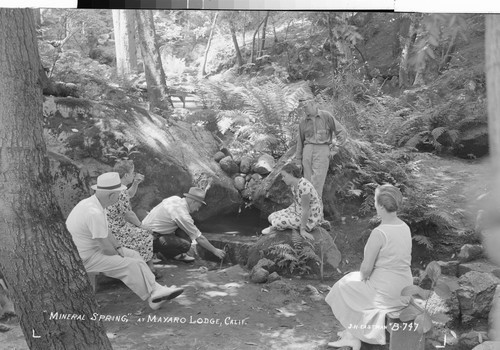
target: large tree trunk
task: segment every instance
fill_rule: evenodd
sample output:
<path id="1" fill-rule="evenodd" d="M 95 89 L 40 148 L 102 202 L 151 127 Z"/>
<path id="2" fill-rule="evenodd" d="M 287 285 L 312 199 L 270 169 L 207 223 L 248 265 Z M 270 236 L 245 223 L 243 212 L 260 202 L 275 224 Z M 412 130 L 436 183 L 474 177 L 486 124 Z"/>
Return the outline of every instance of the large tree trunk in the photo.
<path id="1" fill-rule="evenodd" d="M 41 29 L 42 22 L 41 9 L 37 8 L 33 8 L 35 9 L 32 9 L 35 22 L 35 27 L 37 35 L 41 40 L 42 37 L 42 33 L 40 29 Z"/>
<path id="2" fill-rule="evenodd" d="M 251 63 L 255 63 L 254 53 L 255 51 L 256 37 L 259 32 L 259 30 L 261 26 L 264 22 L 265 18 L 263 20 L 259 22 L 259 24 L 256 29 L 253 35 L 252 42 L 252 46 L 251 50 L 250 61 Z"/>
<path id="3" fill-rule="evenodd" d="M 214 32 L 218 15 L 218 12 L 216 12 L 213 19 L 210 32 L 209 37 L 205 51 L 203 62 L 200 72 L 200 74 L 202 77 L 206 76 L 206 65 L 211 44 Z"/>
<path id="4" fill-rule="evenodd" d="M 161 58 L 156 41 L 156 37 L 152 12 L 149 10 L 135 10 L 138 30 L 138 35 L 141 48 L 141 54 L 143 59 L 148 92 L 149 106 L 149 110 L 154 112 L 157 108 L 166 112 L 170 108 L 168 104 L 169 98 L 165 74 L 162 65 Z"/>
<path id="5" fill-rule="evenodd" d="M 333 13 L 329 12 L 325 14 L 327 16 L 328 30 L 328 37 L 329 43 L 330 57 L 332 69 L 332 72 L 336 70 L 338 67 L 338 63 L 337 56 L 335 50 L 335 41 L 333 33 L 334 24 L 333 21 Z"/>
<path id="6" fill-rule="evenodd" d="M 267 11 L 266 14 L 263 25 L 262 34 L 262 39 L 260 51 L 259 58 L 262 54 L 263 49 L 264 51 L 265 45 L 266 33 L 268 20 L 270 13 L 270 11 Z"/>
<path id="7" fill-rule="evenodd" d="M 242 41 L 242 47 L 245 47 L 246 45 L 246 13 L 247 12 L 243 11 L 243 24 Z"/>
<path id="8" fill-rule="evenodd" d="M 500 15 L 492 15 L 486 15 L 485 52 L 485 67 L 487 91 L 488 119 L 489 149 L 492 169 L 491 174 L 492 181 L 490 195 L 491 201 L 487 204 L 491 211 L 492 219 L 498 214 L 498 209 L 500 206 L 500 98 Z M 500 264 L 500 255 L 499 251 L 500 243 L 500 227 L 496 219 L 496 225 L 490 227 L 486 234 L 483 235 L 483 246 L 489 258 L 496 264 Z M 500 336 L 500 301 L 495 297 L 489 317 L 491 328 L 490 330 L 493 335 L 493 340 L 499 340 Z"/>
<path id="9" fill-rule="evenodd" d="M 405 22 L 410 20 L 406 17 L 403 17 L 400 13 L 397 18 L 394 21 L 394 25 L 392 33 L 392 58 L 395 59 L 399 57 L 402 49 L 402 43 L 401 41 L 402 37 L 401 32 L 401 28 L 405 26 Z"/>
<path id="10" fill-rule="evenodd" d="M 234 27 L 234 23 L 230 23 L 230 28 L 233 44 L 235 48 L 237 61 L 238 67 L 241 67 L 243 64 L 243 60 L 240 49 L 238 44 L 236 35 L 236 31 Z"/>
<path id="11" fill-rule="evenodd" d="M 405 33 L 401 35 L 400 41 L 402 45 L 399 68 L 399 87 L 404 88 L 410 85 L 409 78 L 409 58 L 410 52 L 415 34 L 417 29 L 418 24 L 415 18 L 413 16 L 409 22 L 408 31 L 404 30 Z"/>
<path id="12" fill-rule="evenodd" d="M 117 73 L 119 78 L 127 80 L 130 74 L 134 73 L 137 69 L 137 52 L 135 38 L 135 14 L 133 10 L 112 10 L 115 42 Z"/>
<path id="13" fill-rule="evenodd" d="M 38 72 L 40 66 L 33 15 L 29 9 L 0 9 L 0 76 L 0 175 L 0 269 L 11 292 L 23 333 L 31 350 L 112 349 L 101 322 L 88 320 L 97 310 L 97 305 L 82 263 L 70 235 L 65 228 L 64 221 L 51 187 L 52 183 L 43 135 L 42 116 L 42 94 Z M 79 321 L 56 320 L 51 314 L 56 313 L 85 315 L 85 320 Z"/>
<path id="14" fill-rule="evenodd" d="M 500 84 L 500 15 L 486 15 L 486 32 L 485 43 L 486 55 L 485 68 L 487 88 L 488 119 L 489 147 L 490 157 L 492 161 L 495 171 L 494 175 L 497 180 L 500 173 Z"/>

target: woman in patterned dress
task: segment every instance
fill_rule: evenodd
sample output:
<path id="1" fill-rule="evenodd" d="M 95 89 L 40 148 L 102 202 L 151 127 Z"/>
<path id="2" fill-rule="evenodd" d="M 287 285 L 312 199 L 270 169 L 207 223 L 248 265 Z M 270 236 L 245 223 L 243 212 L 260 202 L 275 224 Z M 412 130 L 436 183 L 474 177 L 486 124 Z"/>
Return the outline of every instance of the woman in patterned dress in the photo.
<path id="1" fill-rule="evenodd" d="M 145 227 L 132 210 L 130 200 L 136 193 L 138 185 L 143 181 L 144 176 L 134 172 L 134 165 L 132 160 L 120 160 L 114 166 L 113 171 L 118 172 L 123 185 L 127 186 L 132 183 L 129 188 L 121 192 L 118 202 L 106 209 L 108 221 L 108 226 L 112 233 L 122 246 L 137 251 L 149 266 L 152 272 L 156 275 L 153 263 L 153 238 L 152 231 Z"/>
<path id="2" fill-rule="evenodd" d="M 312 239 L 312 235 L 309 232 L 315 228 L 323 220 L 323 207 L 322 202 L 317 192 L 311 182 L 301 176 L 301 172 L 299 168 L 292 164 L 286 164 L 281 171 L 281 175 L 285 183 L 291 187 L 293 196 L 293 203 L 287 208 L 273 213 L 269 215 L 268 220 L 271 224 L 271 226 L 263 230 L 261 234 L 268 234 L 276 230 L 295 229 L 299 229 L 302 237 Z"/>

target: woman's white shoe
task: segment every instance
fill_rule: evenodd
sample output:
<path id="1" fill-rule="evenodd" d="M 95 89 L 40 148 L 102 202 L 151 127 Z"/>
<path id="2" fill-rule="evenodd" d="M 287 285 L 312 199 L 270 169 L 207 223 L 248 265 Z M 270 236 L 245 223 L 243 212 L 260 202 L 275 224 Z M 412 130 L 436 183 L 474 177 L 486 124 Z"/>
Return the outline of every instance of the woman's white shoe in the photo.
<path id="1" fill-rule="evenodd" d="M 338 348 L 347 346 L 352 348 L 352 350 L 360 350 L 361 346 L 361 341 L 350 333 L 346 331 L 342 331 L 337 333 L 342 338 L 334 342 L 330 342 L 326 345 L 329 347 L 334 347 Z"/>
<path id="2" fill-rule="evenodd" d="M 261 231 L 262 235 L 267 235 L 273 232 L 274 230 L 275 229 L 271 226 L 270 226 L 266 228 Z"/>

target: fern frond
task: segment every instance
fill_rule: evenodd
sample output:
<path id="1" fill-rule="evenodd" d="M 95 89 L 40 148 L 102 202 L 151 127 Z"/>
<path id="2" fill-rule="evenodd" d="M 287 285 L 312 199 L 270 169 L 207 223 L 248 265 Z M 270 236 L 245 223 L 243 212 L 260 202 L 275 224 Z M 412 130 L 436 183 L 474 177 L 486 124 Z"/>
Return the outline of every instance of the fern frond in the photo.
<path id="1" fill-rule="evenodd" d="M 299 254 L 299 259 L 312 260 L 316 261 L 320 261 L 321 260 L 319 256 L 315 253 L 314 249 L 309 246 L 305 246 L 301 251 L 300 256 Z"/>
<path id="2" fill-rule="evenodd" d="M 434 129 L 430 132 L 435 141 L 436 140 L 442 135 L 448 131 L 448 128 L 446 127 L 438 127 Z"/>
<path id="3" fill-rule="evenodd" d="M 419 244 L 424 245 L 427 249 L 431 250 L 433 247 L 433 245 L 429 238 L 425 236 L 421 235 L 415 235 L 411 238 L 414 240 Z"/>
<path id="4" fill-rule="evenodd" d="M 405 142 L 405 147 L 414 148 L 421 142 L 422 142 L 427 134 L 427 132 L 420 132 L 411 137 L 408 141 Z"/>
<path id="5" fill-rule="evenodd" d="M 425 218 L 439 226 L 441 226 L 447 228 L 451 228 L 455 226 L 455 220 L 452 215 L 447 212 L 443 211 L 435 211 L 430 213 L 429 213 L 424 216 Z"/>
<path id="6" fill-rule="evenodd" d="M 288 253 L 283 253 L 281 257 L 281 261 L 282 260 L 285 262 L 297 262 L 298 260 L 298 259 L 295 255 Z"/>
<path id="7" fill-rule="evenodd" d="M 289 253 L 293 253 L 295 252 L 293 248 L 289 244 L 285 243 L 278 243 L 280 244 L 275 244 L 271 245 L 268 249 L 270 252 L 274 253 L 278 252 L 279 253 L 284 252 Z"/>
<path id="8" fill-rule="evenodd" d="M 294 229 L 293 231 L 292 229 L 292 238 L 291 236 L 292 242 L 294 247 L 300 247 L 302 243 L 304 240 L 300 234 L 298 230 Z"/>

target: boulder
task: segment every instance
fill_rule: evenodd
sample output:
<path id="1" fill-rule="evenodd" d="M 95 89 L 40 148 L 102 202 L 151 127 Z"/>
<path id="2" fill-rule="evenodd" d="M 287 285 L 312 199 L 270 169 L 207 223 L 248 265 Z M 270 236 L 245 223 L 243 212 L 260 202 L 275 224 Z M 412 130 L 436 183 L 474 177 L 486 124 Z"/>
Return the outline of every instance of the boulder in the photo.
<path id="1" fill-rule="evenodd" d="M 296 246 L 298 243 L 305 245 L 304 243 L 300 243 L 303 240 L 296 234 L 294 235 L 292 230 L 284 230 L 263 236 L 249 248 L 248 255 L 247 268 L 254 268 L 261 258 L 266 258 L 276 263 L 282 272 L 290 272 L 289 267 L 279 265 L 280 258 L 271 252 L 273 246 L 282 245 L 287 245 L 291 248 Z M 329 232 L 320 227 L 316 227 L 311 233 L 315 239 L 312 243 L 317 260 L 320 260 L 323 253 L 324 265 L 325 269 L 337 268 L 341 260 L 341 254 L 337 248 Z M 320 273 L 320 262 L 312 258 L 307 261 L 307 265 L 311 268 L 311 273 Z"/>
<path id="2" fill-rule="evenodd" d="M 458 278 L 454 276 L 441 275 L 439 280 L 449 286 L 451 293 L 451 297 L 445 300 L 446 309 L 444 313 L 451 319 L 446 325 L 459 325 L 461 321 L 460 314 L 461 316 L 460 305 L 457 295 L 457 290 L 459 289 Z"/>
<path id="3" fill-rule="evenodd" d="M 256 240 L 256 237 L 246 236 L 238 236 L 237 238 L 223 233 L 208 233 L 203 231 L 203 224 L 200 224 L 200 229 L 207 240 L 215 247 L 226 251 L 226 255 L 224 259 L 224 263 L 239 264 L 243 266 L 247 264 L 248 250 Z M 211 252 L 197 244 L 195 246 L 197 255 L 204 260 L 220 263 L 220 259 L 218 258 Z"/>
<path id="4" fill-rule="evenodd" d="M 234 185 L 237 190 L 242 191 L 245 189 L 246 182 L 244 177 L 240 176 L 236 176 L 234 179 Z"/>
<path id="5" fill-rule="evenodd" d="M 482 331 L 478 331 L 472 330 L 474 331 L 469 331 L 465 333 L 462 333 L 459 337 L 459 343 L 461 347 L 461 348 L 468 349 L 472 349 L 481 343 L 482 343 L 489 340 L 487 333 L 487 332 Z"/>
<path id="6" fill-rule="evenodd" d="M 259 157 L 257 161 L 253 167 L 253 171 L 257 173 L 262 175 L 266 175 L 270 173 L 273 169 L 276 163 L 276 162 L 272 156 L 268 154 L 264 154 Z"/>
<path id="7" fill-rule="evenodd" d="M 494 276 L 496 272 L 500 267 L 486 259 L 481 259 L 474 261 L 465 263 L 461 263 L 458 267 L 458 277 L 459 277 L 471 271 L 485 272 L 494 274 Z"/>
<path id="8" fill-rule="evenodd" d="M 276 164 L 272 172 L 260 182 L 254 184 L 254 188 L 252 198 L 252 204 L 262 212 L 266 216 L 278 210 L 288 207 L 293 201 L 291 189 L 281 180 L 280 172 L 283 167 L 293 156 L 295 152 L 295 146 L 285 153 Z M 249 188 L 252 181 L 250 179 Z"/>
<path id="9" fill-rule="evenodd" d="M 479 258 L 482 257 L 483 253 L 483 249 L 482 245 L 474 244 L 476 245 L 470 244 L 465 244 L 461 249 L 457 257 L 460 262 L 468 262 Z"/>
<path id="10" fill-rule="evenodd" d="M 231 156 L 229 157 L 233 158 L 233 156 L 229 150 L 226 148 L 224 147 L 219 150 L 223 153 L 224 153 L 225 156 Z"/>
<path id="11" fill-rule="evenodd" d="M 246 187 L 242 192 L 241 194 L 243 198 L 247 199 L 252 200 L 262 181 L 257 179 L 261 176 L 258 174 L 253 174 L 250 178 L 248 182 L 246 183 Z M 254 177 L 253 175 L 258 175 Z"/>
<path id="12" fill-rule="evenodd" d="M 441 261 L 437 261 L 438 264 L 441 268 L 441 273 L 444 275 L 454 276 L 458 276 L 458 270 L 459 262 L 457 261 L 449 261 L 445 262 Z"/>
<path id="13" fill-rule="evenodd" d="M 226 156 L 220 160 L 219 164 L 222 170 L 229 175 L 230 175 L 234 174 L 238 172 L 239 168 L 235 162 L 233 160 L 231 156 Z"/>
<path id="14" fill-rule="evenodd" d="M 269 271 L 268 271 L 263 268 L 258 267 L 254 267 L 251 272 L 250 277 L 251 282 L 256 283 L 263 283 L 267 282 L 269 274 Z"/>
<path id="15" fill-rule="evenodd" d="M 167 124 L 164 119 L 135 105 L 124 103 L 99 103 L 85 99 L 44 97 L 43 113 L 44 117 L 44 136 L 49 154 L 51 170 L 56 179 L 55 189 L 62 211 L 66 215 L 77 202 L 89 195 L 89 184 L 95 183 L 95 178 L 102 172 L 109 171 L 118 159 L 130 159 L 134 161 L 136 171 L 146 176 L 132 201 L 132 205 L 140 219 L 155 205 L 165 198 L 174 195 L 182 196 L 191 186 L 210 187 L 206 197 L 207 206 L 202 207 L 194 216 L 199 221 L 215 215 L 237 211 L 241 204 L 242 200 L 231 179 L 220 168 L 211 156 L 219 150 L 219 143 L 211 133 L 202 128 L 180 121 L 171 121 Z"/>
<path id="16" fill-rule="evenodd" d="M 252 161 L 251 157 L 246 156 L 242 156 L 240 164 L 240 172 L 246 174 L 247 174 L 250 172 L 252 165 Z"/>
<path id="17" fill-rule="evenodd" d="M 491 274 L 482 272 L 472 271 L 460 277 L 458 281 L 459 287 L 456 292 L 460 306 L 462 324 L 466 324 L 470 322 L 475 318 L 483 318 L 487 319 L 491 308 L 493 298 L 498 284 L 500 280 Z"/>
<path id="18" fill-rule="evenodd" d="M 220 151 L 218 152 L 214 155 L 214 159 L 216 162 L 220 162 L 222 159 L 226 157 L 226 155 L 222 152 Z"/>
<path id="19" fill-rule="evenodd" d="M 276 290 L 280 292 L 280 294 L 285 295 L 289 295 L 293 297 L 297 297 L 300 295 L 302 295 L 302 291 L 298 290 L 298 287 L 291 283 L 288 283 L 286 280 L 280 279 L 269 283 L 267 286 L 270 289 Z"/>
<path id="20" fill-rule="evenodd" d="M 274 261 L 264 258 L 262 259 L 260 259 L 254 267 L 255 268 L 263 268 L 270 272 L 271 273 L 275 271 L 275 265 Z"/>
<path id="21" fill-rule="evenodd" d="M 272 283 L 273 282 L 281 279 L 281 276 L 276 272 L 274 272 L 272 273 L 268 276 L 267 282 L 269 283 Z"/>
<path id="22" fill-rule="evenodd" d="M 71 159 L 61 154 L 48 150 L 47 152 L 50 166 L 50 170 L 53 180 L 53 190 L 61 210 L 63 217 L 67 217 L 75 205 L 82 199 L 91 195 L 92 193 L 90 186 L 91 179 L 100 174 L 90 174 L 88 168 L 81 163 L 79 164 Z M 110 167 L 104 167 L 101 172 L 110 171 Z"/>
<path id="23" fill-rule="evenodd" d="M 474 347 L 472 350 L 496 350 L 500 349 L 500 341 L 486 341 Z"/>
<path id="24" fill-rule="evenodd" d="M 311 285 L 307 285 L 304 290 L 304 292 L 310 296 L 311 300 L 315 301 L 319 301 L 323 302 L 325 298 L 325 297 L 321 295 L 317 288 Z"/>
<path id="25" fill-rule="evenodd" d="M 257 182 L 261 181 L 263 178 L 260 174 L 256 173 L 255 173 L 251 175 L 251 179 L 252 179 Z"/>

